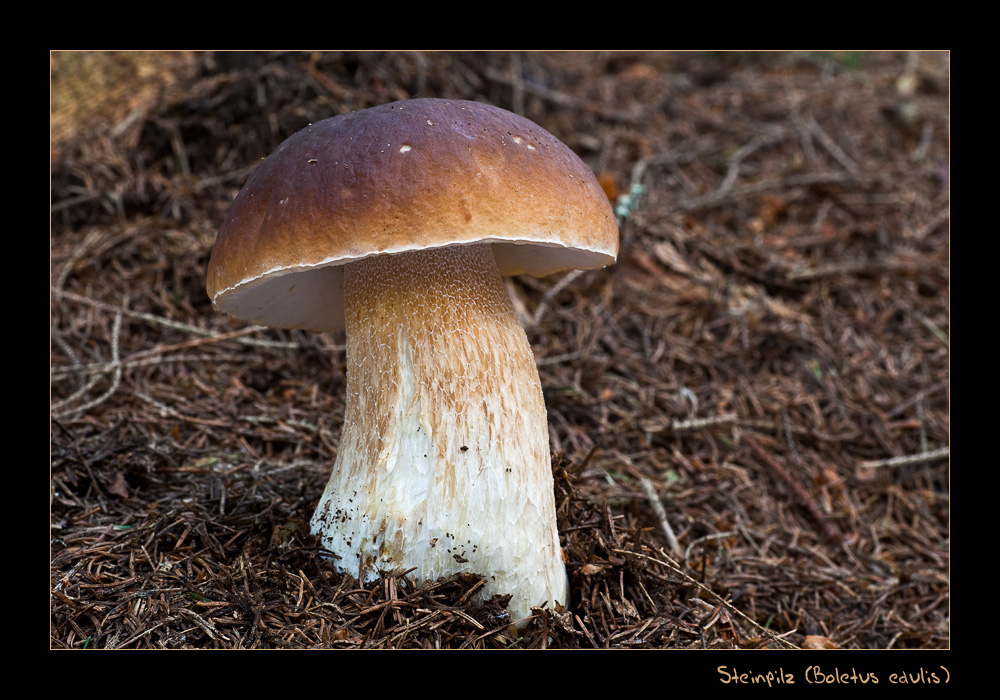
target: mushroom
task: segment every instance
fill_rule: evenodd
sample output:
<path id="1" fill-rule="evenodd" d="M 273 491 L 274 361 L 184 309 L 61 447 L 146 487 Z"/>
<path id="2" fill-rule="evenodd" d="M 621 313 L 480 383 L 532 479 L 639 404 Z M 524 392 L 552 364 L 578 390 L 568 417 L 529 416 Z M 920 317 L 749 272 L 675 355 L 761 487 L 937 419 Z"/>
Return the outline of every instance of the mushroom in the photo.
<path id="1" fill-rule="evenodd" d="M 600 268 L 616 261 L 619 234 L 610 203 L 589 168 L 563 143 L 531 121 L 485 103 L 415 98 L 346 114 L 312 124 L 286 140 L 258 166 L 236 198 L 218 236 L 208 268 L 206 288 L 217 310 L 268 326 L 326 331 L 347 329 L 347 397 L 342 435 L 333 471 L 310 525 L 338 569 L 370 582 L 382 571 L 407 570 L 417 580 L 432 580 L 466 570 L 486 577 L 477 600 L 510 593 L 509 612 L 524 623 L 533 607 L 569 605 L 568 582 L 557 531 L 546 410 L 532 351 L 501 277 L 525 273 L 539 277 L 566 270 Z"/>

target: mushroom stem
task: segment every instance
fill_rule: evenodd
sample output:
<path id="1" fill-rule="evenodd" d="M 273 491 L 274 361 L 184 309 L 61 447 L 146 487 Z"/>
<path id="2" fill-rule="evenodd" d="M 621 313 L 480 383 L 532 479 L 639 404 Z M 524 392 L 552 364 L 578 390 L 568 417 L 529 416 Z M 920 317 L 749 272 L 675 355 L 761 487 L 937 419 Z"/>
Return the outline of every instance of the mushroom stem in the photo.
<path id="1" fill-rule="evenodd" d="M 489 243 L 375 256 L 347 264 L 344 283 L 347 330 L 347 402 L 341 442 L 333 472 L 311 524 L 341 570 L 371 581 L 381 571 L 415 568 L 414 578 L 428 581 L 464 570 L 487 576 L 480 601 L 496 594 L 512 594 L 509 608 L 515 620 L 528 616 L 532 606 L 568 604 L 568 584 L 557 533 L 545 406 L 533 354 L 499 273 Z"/>

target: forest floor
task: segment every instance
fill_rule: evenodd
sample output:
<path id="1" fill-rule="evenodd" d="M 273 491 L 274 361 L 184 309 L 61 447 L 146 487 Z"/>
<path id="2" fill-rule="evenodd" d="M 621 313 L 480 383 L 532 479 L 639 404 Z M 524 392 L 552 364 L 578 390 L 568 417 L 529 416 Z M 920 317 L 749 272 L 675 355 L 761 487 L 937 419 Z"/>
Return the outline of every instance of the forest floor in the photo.
<path id="1" fill-rule="evenodd" d="M 945 649 L 950 647 L 949 352 L 949 55 L 945 53 L 477 53 L 56 53 L 51 55 L 50 420 L 50 647 L 55 648 L 752 648 Z M 614 267 L 543 279 L 513 278 L 509 286 L 534 351 L 548 408 L 560 533 L 571 584 L 569 609 L 543 609 L 523 631 L 501 623 L 499 600 L 482 609 L 472 601 L 483 580 L 472 574 L 424 583 L 397 572 L 367 586 L 332 569 L 307 527 L 338 450 L 345 396 L 343 335 L 260 328 L 215 313 L 205 291 L 205 271 L 219 225 L 248 175 L 280 142 L 309 123 L 339 114 L 413 96 L 479 100 L 522 114 L 561 139 L 591 166 L 620 215 L 620 255 Z"/>

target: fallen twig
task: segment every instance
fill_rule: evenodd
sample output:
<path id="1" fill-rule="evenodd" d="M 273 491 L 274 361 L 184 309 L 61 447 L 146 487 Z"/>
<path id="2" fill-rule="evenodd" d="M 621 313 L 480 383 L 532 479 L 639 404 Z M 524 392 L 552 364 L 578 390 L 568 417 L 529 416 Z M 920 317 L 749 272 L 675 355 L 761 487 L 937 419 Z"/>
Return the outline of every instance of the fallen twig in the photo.
<path id="1" fill-rule="evenodd" d="M 890 468 L 920 464 L 941 460 L 949 457 L 949 447 L 944 447 L 915 454 L 896 457 L 880 460 L 865 461 L 861 463 L 861 467 L 866 469 L 879 468 Z"/>
<path id="2" fill-rule="evenodd" d="M 794 479 L 788 471 L 750 435 L 744 435 L 743 439 L 751 448 L 754 453 L 767 464 L 769 468 L 790 487 L 800 504 L 806 508 L 812 518 L 820 527 L 825 537 L 832 542 L 838 542 L 842 539 L 840 534 L 819 507 L 815 500 L 798 480 Z"/>

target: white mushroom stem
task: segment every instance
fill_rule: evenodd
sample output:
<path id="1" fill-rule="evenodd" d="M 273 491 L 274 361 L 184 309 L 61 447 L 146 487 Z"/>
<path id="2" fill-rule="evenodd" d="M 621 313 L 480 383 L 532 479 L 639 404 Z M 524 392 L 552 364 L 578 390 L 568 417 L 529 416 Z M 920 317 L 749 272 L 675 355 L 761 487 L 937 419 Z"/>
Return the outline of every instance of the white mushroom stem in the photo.
<path id="1" fill-rule="evenodd" d="M 382 571 L 412 569 L 417 580 L 432 580 L 464 570 L 487 576 L 480 601 L 496 594 L 512 594 L 509 610 L 516 621 L 529 615 L 532 606 L 568 604 L 568 584 L 557 533 L 545 406 L 532 352 L 487 244 L 374 256 L 348 265 L 344 271 L 347 327 L 347 403 L 341 443 L 333 472 L 311 524 L 341 570 L 371 581 Z"/>

